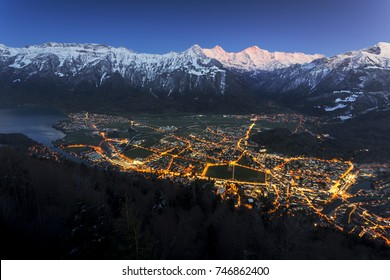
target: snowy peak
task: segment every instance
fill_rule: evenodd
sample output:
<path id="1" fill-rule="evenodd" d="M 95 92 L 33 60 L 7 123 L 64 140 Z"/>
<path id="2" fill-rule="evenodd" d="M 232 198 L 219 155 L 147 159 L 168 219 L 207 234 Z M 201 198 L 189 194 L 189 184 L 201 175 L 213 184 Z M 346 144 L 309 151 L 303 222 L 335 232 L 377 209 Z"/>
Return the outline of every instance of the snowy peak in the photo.
<path id="1" fill-rule="evenodd" d="M 328 58 L 319 59 L 307 64 L 297 65 L 279 70 L 274 72 L 268 72 L 268 76 L 261 76 L 261 72 L 257 77 L 259 87 L 266 91 L 279 92 L 283 93 L 297 91 L 306 92 L 312 94 L 334 93 L 335 94 L 350 92 L 351 93 L 368 93 L 372 94 L 377 93 L 382 96 L 386 92 L 385 100 L 390 100 L 388 97 L 390 86 L 389 71 L 390 73 L 390 44 L 382 42 L 370 47 L 360 50 L 347 52 Z M 383 102 L 378 100 L 378 104 L 371 104 L 373 107 Z M 283 54 L 284 59 L 287 56 Z"/>
<path id="2" fill-rule="evenodd" d="M 31 52 L 52 53 L 71 52 L 82 53 L 98 53 L 102 54 L 110 52 L 128 52 L 132 53 L 133 51 L 122 47 L 118 48 L 100 44 L 87 43 L 87 44 L 68 43 L 64 43 L 48 42 L 50 43 L 45 43 L 41 45 L 26 46 L 26 47 L 18 49 L 21 52 L 28 52 L 33 53 Z"/>
<path id="3" fill-rule="evenodd" d="M 79 83 L 83 80 L 87 80 L 98 87 L 111 77 L 118 74 L 131 85 L 137 88 L 152 88 L 156 91 L 167 92 L 184 92 L 194 90 L 204 91 L 209 85 L 215 92 L 225 94 L 225 79 L 226 71 L 221 64 L 205 56 L 201 47 L 196 45 L 181 53 L 172 52 L 165 54 L 158 54 L 136 53 L 125 48 L 117 48 L 104 45 L 94 44 L 48 43 L 41 45 L 29 46 L 22 48 L 10 48 L 0 49 L 0 76 L 2 71 L 11 71 L 22 82 L 27 80 L 34 75 L 56 77 L 72 83 Z"/>
<path id="4" fill-rule="evenodd" d="M 348 52 L 329 58 L 324 66 L 333 69 L 341 66 L 345 70 L 358 69 L 390 69 L 390 43 L 380 42 L 372 47 L 370 47 L 360 50 Z"/>
<path id="5" fill-rule="evenodd" d="M 380 49 L 380 51 L 379 55 L 381 55 L 382 56 L 390 59 L 390 43 L 383 42 L 379 42 L 376 46 Z"/>
<path id="6" fill-rule="evenodd" d="M 221 46 L 217 45 L 215 47 L 210 50 L 214 50 L 212 51 L 215 52 L 225 53 L 225 51 Z"/>
<path id="7" fill-rule="evenodd" d="M 15 68 L 23 68 L 30 65 L 34 65 L 40 67 L 48 61 L 44 58 L 54 61 L 54 67 L 58 68 L 67 67 L 72 67 L 71 72 L 75 73 L 87 67 L 93 67 L 102 63 L 111 66 L 113 72 L 118 71 L 123 77 L 128 69 L 144 69 L 149 74 L 154 71 L 171 72 L 192 65 L 198 67 L 197 61 L 207 65 L 211 60 L 205 56 L 201 47 L 196 44 L 184 52 L 178 53 L 173 52 L 162 55 L 158 54 L 136 53 L 128 49 L 122 47 L 118 48 L 97 44 L 56 43 L 51 42 L 40 45 L 28 46 L 21 48 L 8 48 L 4 46 L 4 50 L 0 45 L 0 50 L 3 56 L 7 55 L 12 56 L 12 63 L 8 67 Z"/>
<path id="8" fill-rule="evenodd" d="M 390 43 L 380 42 L 373 46 L 360 50 L 353 51 L 327 58 L 317 54 L 311 55 L 300 53 L 272 52 L 253 46 L 238 52 L 228 52 L 218 45 L 210 49 L 202 49 L 199 45 L 195 45 L 184 51 L 158 54 L 137 53 L 125 48 L 118 48 L 97 44 L 57 43 L 50 42 L 45 44 L 18 48 L 11 48 L 0 44 L 0 85 L 7 90 L 25 90 L 26 95 L 30 93 L 32 83 L 36 88 L 33 92 L 38 92 L 42 89 L 51 92 L 53 84 L 63 92 L 82 94 L 86 91 L 102 90 L 109 93 L 114 92 L 143 92 L 154 100 L 166 97 L 170 100 L 184 96 L 196 100 L 204 98 L 199 104 L 206 100 L 220 100 L 209 97 L 213 94 L 227 97 L 240 92 L 272 94 L 279 93 L 283 96 L 299 94 L 299 100 L 303 95 L 321 97 L 325 103 L 321 105 L 317 99 L 310 101 L 330 112 L 345 109 L 344 117 L 356 113 L 351 108 L 356 104 L 355 109 L 370 110 L 381 104 L 390 104 Z"/>
<path id="9" fill-rule="evenodd" d="M 201 47 L 197 44 L 196 44 L 192 46 L 187 50 L 190 51 L 196 52 L 200 52 L 202 53 L 203 51 Z"/>
<path id="10" fill-rule="evenodd" d="M 243 52 L 250 54 L 257 55 L 255 54 L 259 54 L 258 53 L 263 51 L 264 53 L 264 50 L 262 50 L 257 46 L 253 46 L 249 47 L 242 51 Z"/>
<path id="11" fill-rule="evenodd" d="M 64 65 L 67 61 L 70 63 L 79 62 L 83 68 L 89 64 L 96 64 L 100 60 L 110 57 L 114 63 L 120 61 L 121 69 L 127 64 L 133 64 L 139 62 L 151 63 L 164 64 L 168 60 L 172 60 L 179 63 L 189 59 L 194 63 L 198 59 L 203 60 L 206 65 L 213 59 L 219 61 L 226 68 L 242 72 L 259 71 L 257 70 L 270 71 L 291 66 L 291 65 L 308 63 L 318 58 L 324 57 L 321 55 L 308 55 L 301 53 L 270 52 L 262 49 L 257 46 L 253 46 L 236 53 L 226 51 L 218 45 L 211 49 L 203 49 L 198 45 L 194 45 L 185 51 L 180 53 L 173 52 L 161 55 L 135 53 L 127 48 L 117 48 L 109 46 L 96 44 L 56 43 L 54 41 L 40 45 L 29 46 L 22 48 L 8 48 L 0 44 L 0 52 L 4 55 L 15 56 L 14 63 L 10 66 L 16 68 L 22 68 L 31 63 L 38 57 L 51 56 L 55 56 L 58 60 L 60 65 Z"/>
<path id="12" fill-rule="evenodd" d="M 194 45 L 187 50 L 185 52 L 189 54 L 192 54 L 196 56 L 205 57 L 203 50 L 199 45 L 196 44 Z"/>
<path id="13" fill-rule="evenodd" d="M 273 53 L 262 49 L 257 46 L 253 46 L 236 53 L 224 51 L 221 47 L 217 46 L 211 49 L 203 49 L 204 55 L 219 61 L 227 68 L 237 70 L 244 72 L 261 70 L 266 71 L 271 71 L 282 68 L 288 67 L 295 64 L 300 64 L 309 63 L 316 59 L 324 57 L 323 55 L 308 55 L 301 53 L 293 53 L 275 52 Z"/>
<path id="14" fill-rule="evenodd" d="M 390 59 L 390 43 L 382 42 L 380 42 L 375 45 L 371 47 L 361 50 L 361 52 L 365 52 L 375 56 L 385 58 Z"/>

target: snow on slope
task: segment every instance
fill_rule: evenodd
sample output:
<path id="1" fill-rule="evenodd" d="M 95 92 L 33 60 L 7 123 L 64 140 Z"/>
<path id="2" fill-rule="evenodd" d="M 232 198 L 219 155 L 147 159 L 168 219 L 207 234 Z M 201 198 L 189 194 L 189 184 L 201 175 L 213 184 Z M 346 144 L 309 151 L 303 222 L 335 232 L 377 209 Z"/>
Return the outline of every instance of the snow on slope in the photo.
<path id="1" fill-rule="evenodd" d="M 22 48 L 10 48 L 0 45 L 0 72 L 8 69 L 21 80 L 25 80 L 38 73 L 42 75 L 55 75 L 61 78 L 68 78 L 80 80 L 88 80 L 94 83 L 97 87 L 116 73 L 118 73 L 130 83 L 136 87 L 151 87 L 155 89 L 170 92 L 174 91 L 182 93 L 188 90 L 197 90 L 211 87 L 224 95 L 226 88 L 226 69 L 218 62 L 205 56 L 200 46 L 196 45 L 180 53 L 172 52 L 165 54 L 156 54 L 136 53 L 125 48 L 117 48 L 95 44 L 75 44 L 47 43 L 42 45 L 30 46 Z"/>
<path id="2" fill-rule="evenodd" d="M 10 56 L 15 55 L 14 62 L 9 66 L 15 68 L 23 68 L 33 63 L 34 64 L 47 63 L 43 58 L 53 55 L 56 63 L 55 67 L 59 68 L 63 67 L 67 63 L 79 70 L 86 67 L 93 67 L 101 61 L 106 60 L 110 61 L 113 72 L 117 71 L 124 76 L 129 68 L 136 68 L 145 70 L 148 74 L 153 75 L 158 68 L 164 72 L 170 72 L 184 67 L 196 75 L 209 72 L 201 66 L 210 62 L 208 58 L 199 56 L 199 47 L 195 46 L 182 53 L 177 53 L 173 52 L 166 54 L 160 55 L 136 53 L 125 48 L 115 48 L 102 45 L 92 44 L 68 44 L 48 43 L 43 45 L 25 47 L 20 49 L 8 48 Z M 197 62 L 200 58 L 200 63 Z"/>
<path id="3" fill-rule="evenodd" d="M 92 66 L 104 59 L 108 59 L 111 63 L 114 70 L 124 75 L 127 68 L 139 68 L 149 72 L 155 72 L 152 70 L 158 68 L 168 72 L 180 69 L 188 70 L 195 75 L 202 75 L 210 72 L 208 67 L 203 67 L 210 63 L 211 59 L 218 60 L 225 68 L 243 71 L 251 71 L 260 70 L 271 71 L 297 64 L 307 64 L 303 67 L 315 68 L 316 64 L 308 64 L 317 59 L 325 57 L 319 54 L 311 55 L 299 53 L 270 52 L 254 46 L 237 53 L 227 52 L 219 46 L 209 49 L 203 49 L 196 44 L 182 53 L 172 52 L 162 55 L 154 54 L 136 53 L 125 48 L 117 48 L 95 44 L 74 44 L 46 43 L 46 44 L 21 48 L 10 48 L 0 44 L 0 52 L 2 59 L 9 58 L 14 58 L 13 63 L 9 66 L 15 68 L 22 68 L 32 63 L 39 63 L 39 59 L 52 54 L 58 63 L 57 67 L 61 67 L 67 63 L 77 66 L 78 70 L 87 66 Z M 321 65 L 329 69 L 335 68 L 341 65 L 349 70 L 363 66 L 370 68 L 390 68 L 390 43 L 381 42 L 374 46 L 362 50 L 349 52 L 326 59 L 326 63 Z"/>
<path id="4" fill-rule="evenodd" d="M 161 88 L 168 92 L 176 91 L 183 92 L 187 89 L 205 88 L 211 84 L 223 94 L 229 85 L 227 70 L 235 70 L 241 72 L 249 72 L 253 75 L 267 73 L 268 77 L 259 80 L 259 85 L 274 92 L 285 92 L 302 87 L 314 91 L 319 85 L 323 87 L 324 81 L 332 90 L 365 88 L 375 86 L 379 88 L 388 86 L 387 71 L 390 70 L 390 44 L 382 42 L 374 46 L 362 50 L 349 52 L 328 58 L 318 54 L 312 55 L 296 53 L 270 52 L 254 46 L 237 53 L 226 52 L 219 46 L 209 49 L 203 49 L 196 44 L 184 52 L 172 52 L 165 54 L 156 54 L 136 53 L 125 48 L 117 48 L 95 44 L 73 44 L 49 43 L 21 48 L 10 48 L 0 44 L 0 70 L 7 68 L 19 79 L 23 81 L 35 73 L 53 74 L 60 78 L 73 77 L 88 77 L 94 80 L 98 86 L 115 73 L 119 74 L 135 86 Z M 353 82 L 349 83 L 347 78 L 350 72 L 354 72 Z M 373 70 L 378 72 L 373 75 Z"/>
<path id="5" fill-rule="evenodd" d="M 377 45 L 381 50 L 380 55 L 382 55 L 384 57 L 390 58 L 390 43 L 383 42 L 379 42 Z"/>
<path id="6" fill-rule="evenodd" d="M 108 59 L 112 64 L 113 71 L 117 71 L 124 76 L 128 67 L 146 70 L 149 79 L 156 74 L 154 70 L 158 69 L 168 73 L 178 69 L 188 70 L 190 74 L 197 75 L 211 74 L 215 73 L 216 69 L 209 69 L 209 67 L 203 67 L 213 59 L 219 61 L 224 67 L 241 71 L 266 70 L 274 70 L 296 64 L 308 63 L 315 59 L 323 57 L 322 55 L 308 55 L 301 53 L 286 53 L 278 52 L 272 53 L 254 46 L 237 53 L 228 53 L 218 46 L 212 49 L 203 49 L 199 46 L 195 45 L 183 52 L 178 53 L 172 52 L 161 55 L 154 54 L 136 53 L 125 48 L 116 48 L 95 44 L 74 44 L 46 43 L 46 44 L 21 48 L 8 48 L 4 45 L 0 45 L 0 52 L 2 56 L 15 57 L 13 63 L 9 66 L 15 68 L 22 68 L 32 63 L 39 64 L 39 59 L 52 54 L 57 63 L 55 67 L 61 67 L 67 64 L 78 68 L 71 72 L 74 74 L 84 67 L 93 66 L 103 59 Z"/>
<path id="7" fill-rule="evenodd" d="M 325 66 L 332 69 L 337 67 L 342 66 L 344 70 L 349 70 L 358 68 L 373 69 L 390 69 L 390 43 L 381 42 L 371 47 L 356 51 L 352 51 L 329 58 L 327 63 Z"/>
<path id="8" fill-rule="evenodd" d="M 368 88 L 372 91 L 387 89 L 390 82 L 388 78 L 388 72 L 390 69 L 390 43 L 385 43 L 381 42 L 373 46 L 361 50 L 348 52 L 327 58 L 318 59 L 306 64 L 296 65 L 289 68 L 285 68 L 275 71 L 279 73 L 270 78 L 259 82 L 267 85 L 265 87 L 273 87 L 272 91 L 286 92 L 302 88 L 306 88 L 313 92 L 321 87 L 336 91 L 344 89 L 358 91 Z"/>
<path id="9" fill-rule="evenodd" d="M 290 66 L 294 64 L 302 64 L 309 63 L 316 59 L 324 57 L 325 56 L 317 54 L 311 55 L 300 53 L 271 52 L 258 48 L 260 47 L 254 46 L 250 47 L 238 53 L 228 52 L 224 51 L 219 45 L 211 49 L 202 49 L 205 55 L 221 62 L 225 67 L 242 71 L 249 71 L 262 70 L 269 71 Z"/>

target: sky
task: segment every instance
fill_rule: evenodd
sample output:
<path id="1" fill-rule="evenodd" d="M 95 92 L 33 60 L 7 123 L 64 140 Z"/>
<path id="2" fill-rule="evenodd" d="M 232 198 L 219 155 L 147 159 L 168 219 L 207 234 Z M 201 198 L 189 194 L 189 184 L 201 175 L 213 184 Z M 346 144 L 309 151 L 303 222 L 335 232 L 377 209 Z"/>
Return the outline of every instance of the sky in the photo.
<path id="1" fill-rule="evenodd" d="M 123 0 L 0 0 L 0 43 L 12 47 L 20 47 L 48 42 L 97 43 L 118 47 L 125 47 L 137 52 L 154 53 L 166 53 L 172 51 L 184 51 L 196 43 L 205 48 L 211 48 L 217 45 L 230 52 L 237 52 L 254 45 L 272 51 L 319 53 L 329 56 L 348 51 L 360 49 L 373 45 L 381 41 L 390 42 L 390 0 L 273 0 L 269 1 L 253 0 L 195 0 L 191 1 L 167 0 L 143 0 L 139 1 Z"/>

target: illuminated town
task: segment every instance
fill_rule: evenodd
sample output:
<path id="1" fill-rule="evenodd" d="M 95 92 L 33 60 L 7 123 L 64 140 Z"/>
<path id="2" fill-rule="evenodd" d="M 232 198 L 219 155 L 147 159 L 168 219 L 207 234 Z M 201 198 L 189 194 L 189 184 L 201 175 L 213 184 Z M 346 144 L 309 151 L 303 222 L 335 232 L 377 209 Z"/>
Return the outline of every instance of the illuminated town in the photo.
<path id="1" fill-rule="evenodd" d="M 317 119 L 297 114 L 241 115 L 192 115 L 175 118 L 164 117 L 138 116 L 132 118 L 84 113 L 69 114 L 69 119 L 58 124 L 57 128 L 68 135 L 56 143 L 58 151 L 94 166 L 105 168 L 113 168 L 125 172 L 135 172 L 185 184 L 200 179 L 209 181 L 217 194 L 233 203 L 235 207 L 241 207 L 281 215 L 294 215 L 298 213 L 314 214 L 318 217 L 312 226 L 331 227 L 356 236 L 374 239 L 390 246 L 390 214 L 388 209 L 390 184 L 388 180 L 376 180 L 378 170 L 388 170 L 389 166 L 356 165 L 352 162 L 335 159 L 327 160 L 318 158 L 300 157 L 289 157 L 267 151 L 267 147 L 260 146 L 250 140 L 251 133 L 258 132 L 275 127 L 287 127 L 293 132 L 303 131 L 311 133 L 319 139 L 328 135 L 316 135 L 310 129 L 319 123 Z M 32 154 L 40 154 L 32 149 Z"/>

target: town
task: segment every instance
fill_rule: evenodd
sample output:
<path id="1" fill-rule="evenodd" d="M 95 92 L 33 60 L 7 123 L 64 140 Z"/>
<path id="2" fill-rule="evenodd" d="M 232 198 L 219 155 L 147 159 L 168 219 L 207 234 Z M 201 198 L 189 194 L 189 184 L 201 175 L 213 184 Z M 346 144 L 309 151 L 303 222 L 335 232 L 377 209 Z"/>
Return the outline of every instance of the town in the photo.
<path id="1" fill-rule="evenodd" d="M 379 169 L 368 165 L 357 165 L 350 161 L 304 157 L 289 157 L 271 152 L 250 140 L 251 134 L 277 127 L 286 127 L 295 132 L 302 130 L 315 135 L 312 128 L 319 123 L 318 119 L 293 113 L 253 115 L 187 115 L 178 117 L 148 116 L 120 117 L 84 112 L 68 114 L 68 120 L 60 122 L 56 128 L 64 132 L 67 137 L 56 142 L 57 150 L 91 165 L 103 168 L 113 168 L 123 172 L 135 172 L 147 175 L 152 174 L 161 179 L 166 179 L 185 184 L 198 179 L 207 180 L 214 191 L 223 198 L 231 201 L 235 207 L 243 207 L 269 213 L 292 215 L 300 212 L 313 214 L 317 217 L 312 226 L 331 227 L 350 234 L 375 240 L 390 245 L 390 215 L 386 206 L 389 202 L 389 180 L 376 180 L 378 171 L 389 171 L 390 167 L 386 165 Z"/>

